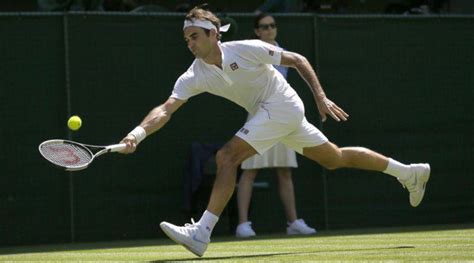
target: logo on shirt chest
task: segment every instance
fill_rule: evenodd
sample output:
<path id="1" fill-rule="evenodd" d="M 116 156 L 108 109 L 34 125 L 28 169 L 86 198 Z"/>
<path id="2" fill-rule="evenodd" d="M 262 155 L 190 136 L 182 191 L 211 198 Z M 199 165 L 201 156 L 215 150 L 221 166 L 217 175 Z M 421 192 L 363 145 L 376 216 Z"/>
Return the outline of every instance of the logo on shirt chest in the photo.
<path id="1" fill-rule="evenodd" d="M 234 71 L 238 69 L 239 69 L 239 67 L 237 63 L 236 62 L 232 62 L 234 63 L 230 64 L 230 67 L 232 71 Z"/>

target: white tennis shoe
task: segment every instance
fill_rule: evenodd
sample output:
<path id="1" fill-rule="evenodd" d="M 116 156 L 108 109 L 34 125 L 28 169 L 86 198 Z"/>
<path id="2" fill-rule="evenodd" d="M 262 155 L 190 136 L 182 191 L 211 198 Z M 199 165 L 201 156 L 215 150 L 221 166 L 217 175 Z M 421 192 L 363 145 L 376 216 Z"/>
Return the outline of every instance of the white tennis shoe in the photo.
<path id="1" fill-rule="evenodd" d="M 401 184 L 409 191 L 409 198 L 411 206 L 416 207 L 420 204 L 424 196 L 426 185 L 429 179 L 430 175 L 430 164 L 410 164 L 410 168 L 411 174 L 409 178 L 405 180 L 398 179 Z"/>
<path id="2" fill-rule="evenodd" d="M 247 238 L 251 237 L 256 236 L 256 234 L 254 230 L 252 229 L 250 221 L 247 221 L 238 225 L 236 229 L 236 237 L 239 238 Z"/>
<path id="3" fill-rule="evenodd" d="M 317 231 L 315 229 L 308 226 L 303 219 L 297 219 L 292 223 L 288 223 L 287 232 L 288 235 L 308 235 L 315 234 Z"/>
<path id="4" fill-rule="evenodd" d="M 177 243 L 183 246 L 191 252 L 200 257 L 202 257 L 207 248 L 210 241 L 209 235 L 203 230 L 201 226 L 195 223 L 194 220 L 191 220 L 192 224 L 187 224 L 183 227 L 176 226 L 167 222 L 161 222 L 160 225 L 161 228 L 168 237 Z"/>

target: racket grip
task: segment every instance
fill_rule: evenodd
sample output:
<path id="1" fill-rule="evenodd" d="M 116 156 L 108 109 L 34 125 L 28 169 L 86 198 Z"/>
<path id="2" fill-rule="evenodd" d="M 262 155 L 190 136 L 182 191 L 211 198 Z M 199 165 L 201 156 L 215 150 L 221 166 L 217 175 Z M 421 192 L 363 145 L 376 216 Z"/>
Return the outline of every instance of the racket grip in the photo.
<path id="1" fill-rule="evenodd" d="M 107 148 L 109 151 L 110 152 L 117 152 L 122 150 L 126 148 L 128 146 L 124 143 L 120 143 L 122 144 L 118 144 L 107 146 Z"/>

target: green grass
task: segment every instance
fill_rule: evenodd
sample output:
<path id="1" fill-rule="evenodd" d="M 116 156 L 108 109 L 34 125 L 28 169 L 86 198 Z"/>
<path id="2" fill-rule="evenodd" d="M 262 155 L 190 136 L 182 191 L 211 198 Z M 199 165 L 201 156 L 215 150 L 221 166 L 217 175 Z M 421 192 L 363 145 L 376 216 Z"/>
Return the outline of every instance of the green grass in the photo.
<path id="1" fill-rule="evenodd" d="M 153 262 L 170 261 L 188 261 L 192 260 L 207 261 L 257 261 L 261 262 L 272 261 L 345 261 L 355 260 L 360 261 L 441 261 L 449 262 L 458 261 L 474 261 L 474 225 L 438 225 L 432 226 L 397 228 L 364 229 L 344 231 L 322 231 L 315 236 L 307 237 L 289 237 L 285 235 L 269 235 L 247 240 L 239 240 L 232 237 L 220 237 L 214 238 L 203 258 L 196 257 L 182 247 L 173 243 L 167 239 L 111 242 L 72 244 L 12 247 L 0 248 L 0 261 L 34 261 L 38 260 L 49 261 L 145 261 Z"/>

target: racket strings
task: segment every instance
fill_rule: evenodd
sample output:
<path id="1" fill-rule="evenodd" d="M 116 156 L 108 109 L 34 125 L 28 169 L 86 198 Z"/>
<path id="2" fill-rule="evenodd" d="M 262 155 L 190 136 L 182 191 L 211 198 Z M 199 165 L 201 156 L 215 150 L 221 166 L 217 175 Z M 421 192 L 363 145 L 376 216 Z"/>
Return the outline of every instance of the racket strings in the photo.
<path id="1" fill-rule="evenodd" d="M 82 166 L 87 164 L 91 161 L 93 157 L 89 151 L 79 146 L 73 144 L 61 143 L 56 143 L 54 144 L 48 144 L 42 145 L 40 150 L 43 156 L 51 162 L 57 165 L 65 167 L 77 167 Z"/>

